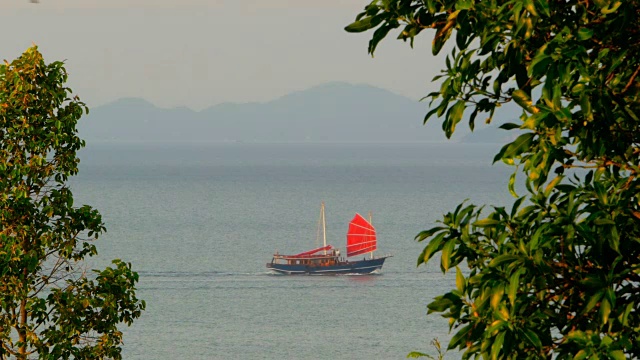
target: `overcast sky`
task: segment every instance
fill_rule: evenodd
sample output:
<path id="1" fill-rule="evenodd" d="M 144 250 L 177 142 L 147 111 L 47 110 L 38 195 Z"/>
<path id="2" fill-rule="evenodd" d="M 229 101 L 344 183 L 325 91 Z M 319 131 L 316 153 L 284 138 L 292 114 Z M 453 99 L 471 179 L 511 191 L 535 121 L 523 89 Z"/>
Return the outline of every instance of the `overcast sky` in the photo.
<path id="1" fill-rule="evenodd" d="M 370 0 L 41 0 L 38 5 L 25 0 L 1 0 L 0 5 L 0 58 L 11 61 L 33 43 L 38 45 L 46 61 L 65 60 L 70 74 L 69 86 L 90 106 L 96 106 L 124 97 L 142 97 L 161 107 L 185 106 L 200 109 L 223 102 L 267 101 L 292 92 L 330 81 L 342 81 L 371 84 L 417 100 L 436 88 L 430 81 L 442 65 L 444 60 L 434 58 L 430 51 L 431 34 L 424 34 L 418 39 L 413 50 L 406 44 L 395 39 L 397 33 L 381 44 L 374 59 L 367 54 L 367 44 L 371 33 L 349 34 L 343 30 Z"/>

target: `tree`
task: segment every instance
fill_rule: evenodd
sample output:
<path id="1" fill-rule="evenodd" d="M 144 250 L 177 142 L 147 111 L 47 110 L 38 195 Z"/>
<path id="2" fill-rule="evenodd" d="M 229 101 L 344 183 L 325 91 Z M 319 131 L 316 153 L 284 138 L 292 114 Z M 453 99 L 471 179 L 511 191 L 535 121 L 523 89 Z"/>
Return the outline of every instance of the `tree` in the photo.
<path id="1" fill-rule="evenodd" d="M 83 260 L 97 254 L 94 242 L 105 229 L 99 212 L 89 206 L 73 207 L 73 193 L 66 183 L 69 177 L 77 174 L 79 160 L 75 153 L 86 144 L 77 136 L 76 124 L 87 108 L 64 84 L 68 77 L 62 62 L 46 63 L 35 45 L 12 62 L 0 65 L 0 359 L 11 357 L 22 359 L 37 357 L 43 359 L 74 358 L 121 358 L 122 333 L 116 327 L 121 323 L 131 324 L 145 308 L 145 302 L 136 298 L 135 290 L 138 274 L 131 270 L 131 265 L 118 260 L 102 271 L 84 269 Z"/>
<path id="2" fill-rule="evenodd" d="M 494 159 L 515 166 L 508 189 L 517 199 L 510 209 L 498 206 L 489 211 L 464 203 L 445 215 L 440 225 L 416 235 L 418 241 L 429 240 L 418 260 L 418 266 L 440 253 L 442 271 L 456 268 L 456 289 L 438 297 L 428 305 L 429 312 L 441 312 L 455 332 L 448 346 L 464 351 L 463 358 L 519 359 L 530 358 L 565 359 L 640 358 L 640 182 L 638 178 L 640 155 L 640 1 L 628 0 L 512 0 L 377 0 L 370 3 L 345 30 L 359 32 L 375 29 L 368 47 L 372 55 L 380 41 L 393 30 L 401 27 L 398 39 L 413 41 L 425 28 L 435 31 L 432 44 L 433 54 L 439 54 L 450 37 L 455 39 L 439 79 L 441 88 L 427 96 L 433 106 L 426 115 L 425 122 L 432 117 L 442 118 L 445 133 L 449 137 L 466 114 L 472 131 L 477 115 L 486 114 L 488 124 L 502 103 L 514 101 L 522 110 L 519 122 L 501 125 L 506 130 L 519 129 L 524 133 L 503 147 Z M 516 196 L 515 177 L 519 172 L 525 176 L 526 196 Z M 458 265 L 470 267 L 463 273 Z"/>

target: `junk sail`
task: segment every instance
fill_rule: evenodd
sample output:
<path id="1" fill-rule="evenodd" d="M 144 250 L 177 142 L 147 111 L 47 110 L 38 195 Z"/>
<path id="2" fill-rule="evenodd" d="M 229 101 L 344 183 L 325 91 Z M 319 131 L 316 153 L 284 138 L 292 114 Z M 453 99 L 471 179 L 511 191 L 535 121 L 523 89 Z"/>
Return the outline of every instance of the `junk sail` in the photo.
<path id="1" fill-rule="evenodd" d="M 364 218 L 360 214 L 356 213 L 349 225 L 347 236 L 347 257 L 355 256 L 372 252 L 377 249 L 376 229 Z"/>

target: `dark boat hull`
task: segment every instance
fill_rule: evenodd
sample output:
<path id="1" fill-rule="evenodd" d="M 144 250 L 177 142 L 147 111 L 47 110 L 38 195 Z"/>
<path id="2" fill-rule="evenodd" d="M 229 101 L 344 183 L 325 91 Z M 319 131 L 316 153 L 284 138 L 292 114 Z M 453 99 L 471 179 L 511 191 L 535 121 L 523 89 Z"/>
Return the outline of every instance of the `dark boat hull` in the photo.
<path id="1" fill-rule="evenodd" d="M 282 274 L 293 275 L 333 275 L 356 274 L 369 274 L 373 272 L 378 271 L 382 268 L 386 257 L 382 257 L 380 258 L 368 259 L 357 261 L 348 261 L 339 263 L 334 265 L 322 266 L 300 265 L 279 264 L 273 263 L 267 263 L 267 268 Z"/>

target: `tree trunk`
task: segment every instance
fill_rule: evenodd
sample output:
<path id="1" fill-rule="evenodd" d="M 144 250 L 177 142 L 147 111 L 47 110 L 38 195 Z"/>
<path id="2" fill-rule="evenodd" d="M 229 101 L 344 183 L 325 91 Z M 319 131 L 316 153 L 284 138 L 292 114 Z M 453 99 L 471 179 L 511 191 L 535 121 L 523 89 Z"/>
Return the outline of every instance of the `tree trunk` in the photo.
<path id="1" fill-rule="evenodd" d="M 19 334 L 19 339 L 20 345 L 18 349 L 18 360 L 26 360 L 27 358 L 26 328 L 27 324 L 27 316 L 26 303 L 26 299 L 22 299 L 20 305 L 20 320 L 18 332 Z"/>
<path id="2" fill-rule="evenodd" d="M 25 298 L 20 300 L 20 317 L 18 330 L 19 340 L 20 345 L 18 350 L 17 360 L 27 360 L 27 341 L 26 337 L 27 319 L 27 311 L 26 306 L 27 298 L 25 293 Z M 23 272 L 24 278 L 24 284 L 25 288 L 28 288 L 27 280 L 28 274 L 28 269 L 24 268 Z M 26 253 L 27 249 L 28 243 L 26 240 L 23 240 L 23 249 Z"/>

